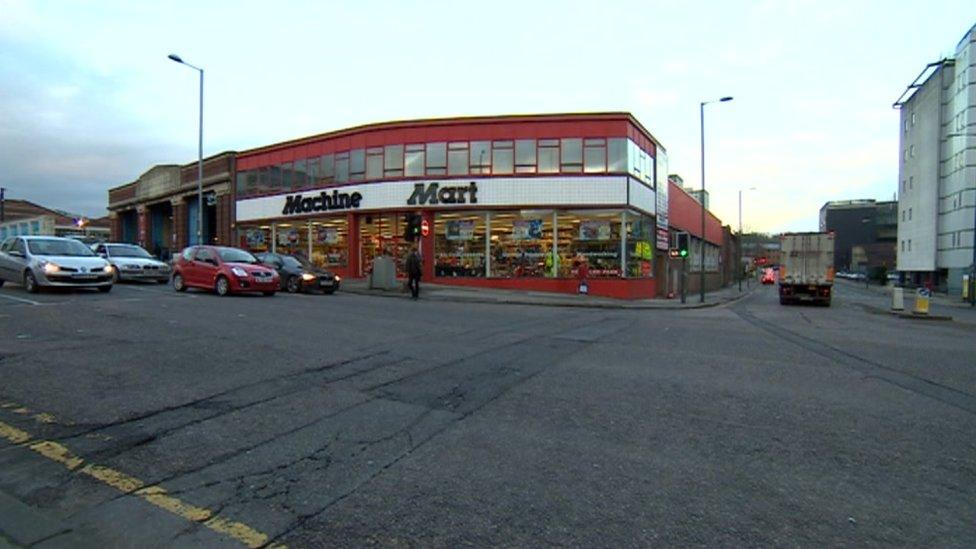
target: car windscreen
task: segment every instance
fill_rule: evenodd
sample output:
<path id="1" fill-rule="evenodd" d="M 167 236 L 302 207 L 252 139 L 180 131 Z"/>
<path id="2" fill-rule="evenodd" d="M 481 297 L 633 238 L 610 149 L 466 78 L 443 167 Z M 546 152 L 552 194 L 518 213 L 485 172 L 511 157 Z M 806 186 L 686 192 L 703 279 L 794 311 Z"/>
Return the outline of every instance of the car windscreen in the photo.
<path id="1" fill-rule="evenodd" d="M 79 241 L 67 239 L 63 240 L 59 239 L 29 239 L 27 242 L 31 254 L 36 255 L 61 256 L 69 256 L 88 257 L 96 255 L 91 250 Z"/>
<path id="2" fill-rule="evenodd" d="M 110 257 L 117 257 L 152 258 L 152 256 L 145 250 L 139 246 L 129 245 L 111 245 L 107 247 Z"/>
<path id="3" fill-rule="evenodd" d="M 282 256 L 282 260 L 285 267 L 300 269 L 306 267 L 306 264 L 291 256 Z"/>
<path id="4" fill-rule="evenodd" d="M 254 264 L 258 263 L 257 259 L 251 254 L 246 251 L 230 248 L 219 249 L 219 256 L 223 262 L 244 263 Z"/>

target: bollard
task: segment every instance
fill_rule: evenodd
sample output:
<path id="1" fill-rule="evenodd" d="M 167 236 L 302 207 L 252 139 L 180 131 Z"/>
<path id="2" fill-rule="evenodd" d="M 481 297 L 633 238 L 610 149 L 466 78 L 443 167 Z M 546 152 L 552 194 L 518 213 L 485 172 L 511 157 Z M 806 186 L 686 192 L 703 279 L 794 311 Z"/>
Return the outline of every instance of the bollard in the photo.
<path id="1" fill-rule="evenodd" d="M 893 288 L 891 310 L 896 311 L 904 311 L 904 289 L 900 287 Z"/>
<path id="2" fill-rule="evenodd" d="M 915 301 L 914 314 L 927 315 L 929 312 L 929 303 L 931 292 L 926 288 L 919 288 L 916 293 Z"/>

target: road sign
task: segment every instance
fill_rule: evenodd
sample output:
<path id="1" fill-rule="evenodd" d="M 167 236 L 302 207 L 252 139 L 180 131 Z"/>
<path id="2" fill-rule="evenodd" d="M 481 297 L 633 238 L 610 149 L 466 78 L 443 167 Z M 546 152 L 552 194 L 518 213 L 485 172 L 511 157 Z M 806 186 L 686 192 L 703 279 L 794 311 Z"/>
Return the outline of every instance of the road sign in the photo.
<path id="1" fill-rule="evenodd" d="M 429 235 L 430 230 L 428 220 L 424 219 L 421 222 L 421 234 L 425 237 Z"/>

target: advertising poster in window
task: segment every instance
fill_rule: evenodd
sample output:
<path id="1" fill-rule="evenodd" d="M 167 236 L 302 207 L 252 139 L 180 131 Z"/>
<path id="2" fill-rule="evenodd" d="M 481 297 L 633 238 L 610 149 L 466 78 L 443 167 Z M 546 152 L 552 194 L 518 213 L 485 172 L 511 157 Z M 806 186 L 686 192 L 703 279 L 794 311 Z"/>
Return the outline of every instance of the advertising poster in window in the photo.
<path id="1" fill-rule="evenodd" d="M 266 248 L 266 240 L 265 231 L 260 229 L 254 229 L 246 231 L 246 242 L 249 249 Z"/>
<path id="2" fill-rule="evenodd" d="M 595 220 L 589 220 L 580 222 L 579 233 L 579 240 L 586 241 L 603 241 L 610 240 L 611 236 L 611 225 L 609 221 Z"/>
<path id="3" fill-rule="evenodd" d="M 446 240 L 457 241 L 465 241 L 474 239 L 475 224 L 475 220 L 452 220 L 446 222 L 445 234 Z"/>
<path id="4" fill-rule="evenodd" d="M 542 238 L 543 228 L 543 221 L 540 219 L 533 219 L 529 220 L 516 220 L 513 223 L 512 240 L 537 240 Z"/>
<path id="5" fill-rule="evenodd" d="M 316 231 L 316 243 L 321 244 L 335 244 L 339 242 L 338 228 L 329 227 L 319 227 Z"/>

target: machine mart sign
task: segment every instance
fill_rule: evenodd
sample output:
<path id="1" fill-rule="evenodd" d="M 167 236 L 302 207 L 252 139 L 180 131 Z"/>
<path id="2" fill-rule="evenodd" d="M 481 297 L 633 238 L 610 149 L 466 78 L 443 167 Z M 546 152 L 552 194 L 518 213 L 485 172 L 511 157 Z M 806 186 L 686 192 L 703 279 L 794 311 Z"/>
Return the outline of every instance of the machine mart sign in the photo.
<path id="1" fill-rule="evenodd" d="M 356 184 L 238 200 L 236 218 L 237 222 L 242 222 L 354 211 L 375 211 L 401 209 L 423 209 L 535 207 L 632 207 L 654 216 L 656 208 L 655 190 L 628 176 L 581 176 L 574 177 L 492 178 L 425 181 L 397 181 Z"/>

